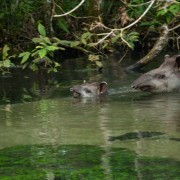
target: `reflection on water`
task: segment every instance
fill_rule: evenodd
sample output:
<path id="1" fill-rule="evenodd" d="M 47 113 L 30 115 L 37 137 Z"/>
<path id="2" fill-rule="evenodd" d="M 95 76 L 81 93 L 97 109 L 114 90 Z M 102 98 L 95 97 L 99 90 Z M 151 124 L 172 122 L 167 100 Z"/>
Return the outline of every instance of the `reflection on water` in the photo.
<path id="1" fill-rule="evenodd" d="M 139 140 L 143 138 L 153 138 L 164 134 L 165 133 L 157 132 L 150 131 L 147 131 L 143 132 L 135 132 L 127 133 L 123 135 L 119 136 L 114 136 L 113 138 L 113 136 L 109 138 L 109 141 L 113 141 L 118 140 L 123 141 L 135 139 L 139 139 Z"/>
<path id="2" fill-rule="evenodd" d="M 30 78 L 27 82 L 17 83 L 3 80 L 5 86 L 1 86 L 2 98 L 6 101 L 1 101 L 0 110 L 0 162 L 2 169 L 0 172 L 0 177 L 7 177 L 16 176 L 16 172 L 11 169 L 15 168 L 18 173 L 16 180 L 22 175 L 27 174 L 26 180 L 33 171 L 31 179 L 36 179 L 36 174 L 39 179 L 128 179 L 172 179 L 180 176 L 180 173 L 178 169 L 180 160 L 179 153 L 180 145 L 179 141 L 180 137 L 180 113 L 179 109 L 180 99 L 180 93 L 151 94 L 134 91 L 129 87 L 134 77 L 130 74 L 117 75 L 119 71 L 115 68 L 109 76 L 110 69 L 106 69 L 100 76 L 97 72 L 74 71 L 75 75 L 66 77 L 63 81 L 48 85 L 47 79 L 41 86 Z M 82 82 L 82 78 L 100 80 L 106 80 L 109 84 L 109 95 L 104 99 L 73 99 L 68 88 L 77 83 Z M 58 77 L 53 77 L 56 82 Z M 60 82 L 60 87 L 56 86 Z M 17 169 L 21 166 L 21 171 Z M 163 174 L 166 172 L 167 177 Z"/>

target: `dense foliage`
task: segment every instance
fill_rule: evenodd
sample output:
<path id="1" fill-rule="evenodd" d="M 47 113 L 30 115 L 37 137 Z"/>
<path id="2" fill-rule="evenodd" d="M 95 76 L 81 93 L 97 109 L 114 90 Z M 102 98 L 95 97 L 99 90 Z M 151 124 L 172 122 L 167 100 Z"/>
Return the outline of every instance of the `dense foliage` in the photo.
<path id="1" fill-rule="evenodd" d="M 154 42 L 153 37 L 157 38 L 159 35 L 158 31 L 164 24 L 168 24 L 170 34 L 169 36 L 174 48 L 179 48 L 179 38 L 180 2 L 175 0 L 152 0 L 148 1 L 142 0 L 112 0 L 87 0 L 83 1 L 77 0 L 71 1 L 73 0 L 41 0 L 37 1 L 33 0 L 2 0 L 0 3 L 0 48 L 1 52 L 0 61 L 0 68 L 1 72 L 5 72 L 11 67 L 15 65 L 19 65 L 23 68 L 29 67 L 34 70 L 36 70 L 41 66 L 48 68 L 48 71 L 57 71 L 60 61 L 53 56 L 56 51 L 64 52 L 67 48 L 72 48 L 89 55 L 89 60 L 94 61 L 98 66 L 102 66 L 99 60 L 99 55 L 109 51 L 118 46 L 119 48 L 133 49 L 136 41 L 143 47 L 151 48 Z M 57 15 L 70 11 L 74 8 L 77 7 L 80 2 L 84 3 L 72 12 L 66 14 L 68 15 L 58 17 Z"/>

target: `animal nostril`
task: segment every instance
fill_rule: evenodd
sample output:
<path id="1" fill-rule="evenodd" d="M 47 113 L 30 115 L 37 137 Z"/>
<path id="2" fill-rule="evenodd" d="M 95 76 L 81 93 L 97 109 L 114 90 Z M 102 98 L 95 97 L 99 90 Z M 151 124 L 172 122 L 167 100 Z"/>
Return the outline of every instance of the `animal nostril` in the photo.
<path id="1" fill-rule="evenodd" d="M 134 89 L 138 89 L 136 88 L 139 86 L 135 85 L 130 86 Z"/>

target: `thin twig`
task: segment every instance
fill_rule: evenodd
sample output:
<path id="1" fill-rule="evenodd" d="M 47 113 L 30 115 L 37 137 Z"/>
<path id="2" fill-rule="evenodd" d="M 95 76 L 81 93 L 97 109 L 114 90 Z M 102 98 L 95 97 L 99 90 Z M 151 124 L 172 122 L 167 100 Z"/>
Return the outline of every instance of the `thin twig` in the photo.
<path id="1" fill-rule="evenodd" d="M 178 25 L 168 30 L 171 31 L 172 31 L 180 27 L 180 24 L 178 24 Z"/>
<path id="2" fill-rule="evenodd" d="M 96 43 L 95 44 L 97 45 L 101 43 L 108 37 L 113 33 L 113 30 L 110 32 Z"/>
<path id="3" fill-rule="evenodd" d="M 120 64 L 126 55 L 128 51 L 128 49 L 126 49 L 126 51 L 122 58 L 117 62 Z"/>
<path id="4" fill-rule="evenodd" d="M 59 15 L 55 15 L 52 17 L 59 17 L 66 16 L 70 14 L 79 8 L 85 1 L 86 0 L 82 0 L 76 7 L 69 11 L 63 14 Z"/>
<path id="5" fill-rule="evenodd" d="M 152 0 L 149 6 L 148 7 L 140 17 L 135 21 L 127 26 L 121 29 L 123 30 L 127 29 L 133 26 L 141 20 L 146 14 L 155 2 L 155 0 Z"/>
<path id="6" fill-rule="evenodd" d="M 105 28 L 106 29 L 111 30 L 110 32 L 105 35 L 107 36 L 105 36 L 96 43 L 95 44 L 97 45 L 101 43 L 107 38 L 115 32 L 113 31 L 120 31 L 122 35 L 122 33 L 123 31 L 133 26 L 139 22 L 146 14 L 155 2 L 155 0 L 152 0 L 150 4 L 141 16 L 135 21 L 127 26 L 123 28 L 117 29 L 111 29 L 108 27 L 104 25 L 101 24 L 103 23 L 99 23 L 99 25 L 97 22 L 97 27 L 101 27 L 100 26 Z M 123 37 L 120 38 L 129 46 L 128 42 L 126 41 L 125 40 Z"/>
<path id="7" fill-rule="evenodd" d="M 143 6 L 150 3 L 152 1 L 150 1 L 136 5 L 131 5 L 133 4 L 128 5 L 128 7 L 136 7 Z"/>
<path id="8" fill-rule="evenodd" d="M 120 34 L 122 35 L 120 36 L 122 41 L 126 44 L 127 44 L 127 46 L 131 48 L 131 47 L 127 41 L 123 38 L 123 29 Z"/>

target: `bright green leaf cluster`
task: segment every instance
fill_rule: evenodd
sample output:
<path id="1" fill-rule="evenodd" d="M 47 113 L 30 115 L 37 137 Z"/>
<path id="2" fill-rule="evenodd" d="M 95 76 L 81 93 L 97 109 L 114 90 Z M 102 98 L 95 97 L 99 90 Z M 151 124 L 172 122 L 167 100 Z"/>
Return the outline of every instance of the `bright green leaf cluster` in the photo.
<path id="1" fill-rule="evenodd" d="M 157 17 L 162 18 L 160 19 L 165 18 L 166 22 L 169 23 L 172 21 L 175 16 L 177 16 L 180 11 L 180 6 L 178 2 L 176 3 L 171 4 L 168 6 L 167 4 L 167 7 L 163 7 L 159 9 L 158 9 L 157 13 Z"/>
<path id="2" fill-rule="evenodd" d="M 53 72 L 57 72 L 57 68 L 61 65 L 59 63 L 54 61 L 55 60 L 51 60 L 51 58 L 54 59 L 54 54 L 53 52 L 60 49 L 63 50 L 65 49 L 57 46 L 60 44 L 60 40 L 56 38 L 56 42 L 55 42 L 46 36 L 46 31 L 44 26 L 40 23 L 38 25 L 39 38 L 33 38 L 32 41 L 33 42 L 36 44 L 37 44 L 34 49 L 30 52 L 23 52 L 19 54 L 19 57 L 22 58 L 21 63 L 23 66 L 23 68 L 26 68 L 28 65 L 32 70 L 36 71 L 38 68 L 38 66 L 42 65 L 46 67 L 49 67 L 48 72 L 55 71 Z"/>
<path id="3" fill-rule="evenodd" d="M 15 55 L 9 55 L 9 51 L 10 49 L 8 45 L 5 45 L 2 50 L 2 59 L 0 59 L 0 70 L 2 74 L 4 74 L 9 73 L 9 69 L 10 67 L 14 67 L 15 66 L 14 63 L 12 63 L 11 59 L 15 57 Z"/>

